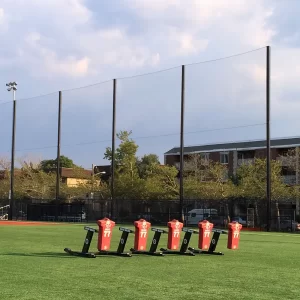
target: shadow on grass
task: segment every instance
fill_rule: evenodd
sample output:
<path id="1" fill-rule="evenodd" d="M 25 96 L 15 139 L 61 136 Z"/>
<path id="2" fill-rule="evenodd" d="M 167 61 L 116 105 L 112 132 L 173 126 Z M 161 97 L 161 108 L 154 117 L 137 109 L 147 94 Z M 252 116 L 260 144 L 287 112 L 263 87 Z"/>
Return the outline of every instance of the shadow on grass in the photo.
<path id="1" fill-rule="evenodd" d="M 283 239 L 279 241 L 278 240 L 274 241 L 276 240 L 257 240 L 245 239 L 241 239 L 242 242 L 247 242 L 258 243 L 262 243 L 273 244 L 271 243 L 278 244 L 300 244 L 300 240 L 299 242 L 290 241 L 287 241 Z"/>
<path id="2" fill-rule="evenodd" d="M 12 256 L 31 257 L 45 257 L 62 258 L 88 258 L 86 257 L 82 257 L 75 255 L 71 255 L 66 253 L 50 252 L 44 252 L 40 253 L 0 253 L 0 256 Z M 107 255 L 98 255 L 95 257 L 105 257 L 116 258 L 121 256 Z"/>
<path id="3" fill-rule="evenodd" d="M 50 252 L 43 252 L 41 253 L 1 253 L 0 256 L 15 256 L 32 257 L 46 257 L 63 258 L 81 258 L 77 256 L 73 256 L 66 253 Z"/>

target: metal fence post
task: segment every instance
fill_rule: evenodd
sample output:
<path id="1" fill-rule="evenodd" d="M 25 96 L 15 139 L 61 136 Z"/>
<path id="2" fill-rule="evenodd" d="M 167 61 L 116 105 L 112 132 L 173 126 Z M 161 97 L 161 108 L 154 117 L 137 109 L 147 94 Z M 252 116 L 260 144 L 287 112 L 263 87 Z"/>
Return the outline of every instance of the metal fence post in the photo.
<path id="1" fill-rule="evenodd" d="M 267 46 L 266 51 L 266 138 L 267 158 L 267 162 L 266 166 L 267 178 L 266 192 L 267 204 L 267 231 L 270 231 L 271 223 L 270 225 L 271 219 L 271 155 L 270 134 L 270 46 Z"/>
<path id="2" fill-rule="evenodd" d="M 62 100 L 62 93 L 63 92 L 59 91 L 59 96 L 58 115 L 58 126 L 57 145 L 57 157 L 56 176 L 56 201 L 58 201 L 60 196 L 60 157 L 61 139 L 61 118 Z"/>
<path id="3" fill-rule="evenodd" d="M 115 146 L 116 126 L 116 99 L 117 85 L 117 81 L 115 78 L 113 81 L 113 105 L 112 124 L 112 146 L 111 151 L 112 149 L 111 166 L 111 180 L 110 184 L 111 198 L 111 218 L 118 217 L 115 214 L 115 187 L 114 182 L 115 184 Z"/>
<path id="4" fill-rule="evenodd" d="M 180 132 L 180 193 L 179 191 L 180 197 L 179 206 L 181 223 L 182 222 L 184 222 L 183 204 L 184 200 L 183 178 L 184 164 L 184 116 L 185 96 L 185 67 L 186 66 L 182 65 L 181 87 L 181 111 Z"/>

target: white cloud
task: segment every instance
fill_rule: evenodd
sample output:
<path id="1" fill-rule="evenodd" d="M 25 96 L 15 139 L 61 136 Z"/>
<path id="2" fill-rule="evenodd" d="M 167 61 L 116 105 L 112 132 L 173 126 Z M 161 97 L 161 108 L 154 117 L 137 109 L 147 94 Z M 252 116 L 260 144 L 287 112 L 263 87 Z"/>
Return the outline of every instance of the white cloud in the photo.
<path id="1" fill-rule="evenodd" d="M 224 52 L 229 53 L 264 45 L 270 42 L 275 33 L 266 23 L 273 9 L 264 5 L 264 1 L 258 0 L 250 6 L 248 0 L 231 0 L 208 1 L 189 0 L 188 6 L 185 0 L 157 0 L 127 1 L 128 11 L 136 15 L 147 29 L 138 34 L 133 35 L 125 26 L 114 26 L 98 27 L 96 18 L 93 11 L 88 9 L 86 0 L 46 0 L 39 2 L 32 0 L 28 0 L 18 3 L 18 10 L 13 16 L 9 16 L 9 21 L 10 30 L 1 36 L 3 42 L 8 45 L 15 41 L 15 55 L 0 60 L 0 65 L 7 65 L 7 61 L 25 69 L 33 76 L 52 78 L 56 76 L 74 78 L 86 78 L 92 76 L 108 80 L 107 76 L 116 77 L 121 74 L 141 73 L 141 70 L 147 68 L 147 73 L 152 67 L 165 66 L 174 63 L 178 64 L 189 63 L 202 58 L 202 54 L 208 51 L 218 43 Z M 7 1 L 0 11 L 0 23 L 3 18 L 4 11 L 11 11 L 15 3 Z M 213 51 L 209 58 L 215 58 Z M 177 58 L 184 59 L 178 63 Z"/>
<path id="2" fill-rule="evenodd" d="M 272 121 L 275 120 L 274 127 L 275 125 L 276 131 L 274 132 L 281 132 L 279 136 L 290 135 L 299 135 L 296 130 L 300 130 L 300 125 L 298 122 L 298 113 L 300 109 L 300 88 L 299 84 L 300 72 L 300 68 L 297 62 L 300 61 L 300 48 L 272 47 L 271 50 L 271 99 L 271 105 Z M 251 85 L 256 84 L 262 87 L 260 94 L 263 92 L 262 97 L 252 98 L 252 102 L 259 104 L 260 99 L 265 100 L 266 78 L 266 64 L 263 60 L 259 65 L 252 61 L 253 62 L 240 64 L 237 68 L 238 72 L 247 76 Z M 246 101 L 250 101 L 248 97 Z M 285 129 L 287 133 L 283 133 Z M 275 122 L 282 122 L 280 127 L 280 123 Z"/>
<path id="3" fill-rule="evenodd" d="M 207 39 L 202 39 L 200 38 L 195 34 L 188 32 L 183 32 L 177 29 L 172 28 L 169 32 L 169 42 L 173 44 L 175 50 L 173 54 L 177 56 L 186 55 L 193 55 L 205 50 L 206 50 L 207 47 L 209 42 Z"/>
<path id="4" fill-rule="evenodd" d="M 300 89 L 299 84 L 300 72 L 300 68 L 297 63 L 300 59 L 300 48 L 274 48 L 271 52 L 271 103 L 273 117 L 281 120 L 285 120 L 285 127 L 282 122 L 282 128 L 290 126 L 290 130 L 298 131 L 299 133 L 300 127 L 298 113 L 300 109 Z"/>
<path id="5" fill-rule="evenodd" d="M 127 4 L 133 9 L 134 9 L 140 14 L 149 19 L 153 17 L 153 13 L 155 14 L 159 14 L 163 13 L 167 10 L 174 7 L 177 8 L 180 4 L 181 6 L 181 1 L 179 0 L 166 0 L 162 1 L 158 0 L 146 0 L 142 1 L 138 0 L 129 0 Z"/>
<path id="6" fill-rule="evenodd" d="M 107 76 L 106 67 L 134 69 L 146 66 L 156 66 L 160 61 L 159 52 L 150 50 L 145 44 L 143 40 L 130 36 L 124 29 L 119 27 L 97 28 L 93 14 L 86 6 L 84 0 L 70 0 L 66 1 L 50 0 L 39 2 L 29 0 L 19 4 L 17 13 L 10 25 L 10 34 L 2 35 L 2 41 L 11 44 L 12 40 L 16 40 L 14 60 L 9 63 L 25 68 L 33 77 L 55 78 L 54 76 L 80 78 L 88 76 Z M 12 9 L 13 3 L 6 2 L 7 11 Z M 2 59 L 0 65 L 6 64 L 6 59 Z"/>
<path id="7" fill-rule="evenodd" d="M 133 2 L 128 0 L 128 4 L 138 17 L 144 20 L 145 24 L 156 24 L 160 28 L 159 32 L 162 48 L 161 52 L 165 53 L 164 49 L 173 49 L 165 54 L 171 57 L 186 55 L 187 63 L 195 61 L 197 56 L 198 61 L 215 58 L 266 46 L 272 45 L 277 33 L 277 28 L 271 25 L 270 21 L 276 8 L 276 3 L 262 0 L 252 1 L 250 6 L 248 0 L 230 0 L 208 1 L 188 0 L 188 6 L 186 0 L 163 1 L 147 0 Z M 220 62 L 218 67 L 212 65 L 212 72 L 227 68 L 229 78 L 224 77 L 223 82 L 218 82 L 218 89 L 223 90 L 225 95 L 230 95 L 228 107 L 237 105 L 238 109 L 248 109 L 252 105 L 261 110 L 265 96 L 266 69 L 265 49 L 258 52 L 240 57 L 232 61 L 235 71 L 231 70 L 229 62 Z M 280 115 L 281 106 L 287 85 L 290 87 L 295 86 L 299 76 L 296 65 L 291 66 L 285 57 L 275 58 L 272 53 L 272 63 L 276 59 L 277 65 L 272 65 L 271 69 L 272 75 L 272 114 Z M 239 104 L 242 95 L 244 108 Z M 289 57 L 295 57 L 296 53 L 290 53 Z M 208 88 L 208 96 L 213 93 Z M 234 79 L 234 86 L 230 81 Z M 226 84 L 230 86 L 229 90 Z"/>
<path id="8" fill-rule="evenodd" d="M 279 83 L 284 87 L 289 89 L 293 88 L 297 88 L 297 90 L 299 86 L 300 70 L 299 62 L 300 58 L 300 48 L 288 48 L 274 47 L 271 51 L 271 64 L 272 62 L 271 70 L 274 81 L 274 83 L 279 84 Z"/>
<path id="9" fill-rule="evenodd" d="M 160 60 L 160 55 L 161 54 L 157 53 L 153 55 L 152 58 L 152 64 L 155 66 L 159 64 Z"/>
<path id="10" fill-rule="evenodd" d="M 254 82 L 257 84 L 262 85 L 260 84 L 265 84 L 266 80 L 266 65 L 264 64 L 258 64 L 254 62 L 250 63 L 244 63 L 237 66 L 236 68 L 241 74 L 243 73 L 249 76 L 250 81 Z"/>
<path id="11" fill-rule="evenodd" d="M 255 15 L 254 14 L 242 30 L 245 30 L 245 35 L 244 37 L 250 46 L 259 47 L 268 45 L 271 43 L 272 39 L 276 34 L 276 31 L 273 29 L 268 27 L 266 23 L 267 20 L 272 16 L 273 12 L 272 10 L 264 9 L 262 8 L 264 7 L 259 7 L 258 10 L 260 12 Z"/>
<path id="12" fill-rule="evenodd" d="M 0 33 L 3 32 L 7 31 L 8 25 L 8 20 L 4 9 L 0 7 Z"/>
<path id="13" fill-rule="evenodd" d="M 58 59 L 54 56 L 55 57 L 51 57 L 50 61 L 47 62 L 47 70 L 54 73 L 60 73 L 65 74 L 69 76 L 84 76 L 88 74 L 90 59 L 86 57 L 79 59 L 79 60 L 73 57 L 70 57 L 61 62 L 57 60 Z"/>
<path id="14" fill-rule="evenodd" d="M 152 0 L 134 1 L 128 0 L 127 3 L 136 13 L 141 18 L 147 22 L 151 22 L 159 24 L 160 30 L 160 34 L 164 34 L 166 43 L 174 41 L 174 33 L 176 31 L 177 39 L 181 41 L 176 46 L 175 50 L 180 56 L 186 48 L 186 54 L 195 54 L 205 50 L 208 42 L 212 39 L 222 41 L 222 46 L 228 46 L 223 42 L 226 38 L 228 45 L 237 45 L 247 47 L 259 47 L 267 45 L 272 39 L 276 33 L 273 29 L 268 27 L 267 22 L 272 15 L 272 7 L 267 6 L 263 0 L 252 1 L 250 6 L 248 0 L 220 0 L 216 1 L 206 0 L 201 1 L 197 0 L 172 0 L 158 1 Z M 168 29 L 172 27 L 172 32 Z"/>
<path id="15" fill-rule="evenodd" d="M 42 62 L 43 74 L 48 77 L 57 74 L 75 77 L 87 75 L 89 69 L 89 65 L 90 59 L 87 57 L 79 58 L 71 55 L 63 58 L 59 60 L 57 53 L 53 50 L 42 45 L 45 41 L 46 44 L 47 39 L 40 34 L 36 32 L 30 32 L 24 39 L 25 43 L 23 48 L 19 50 L 20 60 L 23 60 L 25 56 L 30 61 L 31 61 L 32 65 L 38 68 L 40 63 Z M 39 76 L 42 74 L 39 73 L 33 76 Z M 28 64 L 28 60 L 26 61 Z"/>

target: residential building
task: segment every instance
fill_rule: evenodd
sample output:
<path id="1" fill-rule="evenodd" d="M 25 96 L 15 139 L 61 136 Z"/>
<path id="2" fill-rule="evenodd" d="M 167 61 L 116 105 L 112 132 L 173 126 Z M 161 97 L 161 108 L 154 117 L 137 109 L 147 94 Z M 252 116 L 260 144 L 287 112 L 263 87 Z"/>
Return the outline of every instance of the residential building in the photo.
<path id="1" fill-rule="evenodd" d="M 69 187 L 77 187 L 81 184 L 86 184 L 90 182 L 92 178 L 92 174 L 93 174 L 91 170 L 82 169 L 78 170 L 73 168 L 66 168 L 62 167 L 61 169 L 60 167 L 60 175 L 62 182 L 66 184 Z"/>
<path id="2" fill-rule="evenodd" d="M 267 153 L 266 148 L 266 140 L 257 140 L 253 141 L 246 141 L 225 143 L 213 144 L 190 146 L 184 147 L 184 160 L 188 159 L 188 156 L 197 153 L 202 154 L 204 159 L 222 163 L 228 167 L 228 176 L 235 175 L 238 167 L 243 164 L 253 162 L 255 158 L 266 158 Z M 287 167 L 288 163 L 283 157 L 290 149 L 294 149 L 300 147 L 300 137 L 295 137 L 291 138 L 271 139 L 271 160 L 280 160 L 282 164 L 282 173 L 283 179 L 286 184 L 295 184 L 298 174 L 299 168 L 295 167 L 294 171 Z M 165 164 L 176 166 L 179 170 L 180 162 L 180 147 L 175 147 L 164 153 Z"/>

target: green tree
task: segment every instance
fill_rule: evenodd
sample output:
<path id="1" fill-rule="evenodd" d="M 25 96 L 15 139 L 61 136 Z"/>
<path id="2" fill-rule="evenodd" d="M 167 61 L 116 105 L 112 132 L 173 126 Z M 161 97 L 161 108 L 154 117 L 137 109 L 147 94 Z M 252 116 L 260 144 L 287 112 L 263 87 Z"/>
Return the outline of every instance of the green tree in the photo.
<path id="1" fill-rule="evenodd" d="M 266 200 L 266 186 L 267 180 L 266 163 L 266 159 L 255 159 L 252 164 L 245 164 L 240 167 L 237 171 L 238 179 L 238 188 L 240 193 L 243 197 L 255 199 L 255 212 L 258 223 L 260 218 L 259 211 L 257 207 L 257 199 Z M 272 200 L 275 204 L 276 210 L 276 214 L 278 218 L 278 226 L 280 226 L 280 218 L 278 202 L 280 200 L 282 201 L 291 199 L 293 196 L 294 190 L 283 183 L 281 173 L 282 167 L 280 162 L 273 160 L 271 162 L 271 194 Z"/>
<path id="2" fill-rule="evenodd" d="M 138 149 L 138 145 L 130 137 L 133 131 L 120 131 L 116 136 L 120 142 L 119 147 L 116 148 L 115 153 L 115 162 L 116 166 L 115 179 L 115 193 L 116 197 L 124 199 L 135 199 L 140 197 L 143 192 L 144 188 L 144 182 L 139 176 L 137 165 L 137 159 L 136 154 Z M 112 160 L 112 151 L 110 147 L 107 147 L 104 154 L 104 158 L 110 161 Z"/>
<path id="3" fill-rule="evenodd" d="M 195 154 L 189 155 L 183 166 L 184 170 L 184 195 L 185 199 L 205 199 L 210 197 L 207 195 L 205 190 L 207 183 L 209 179 L 209 167 L 212 162 L 204 159 L 201 154 Z"/>
<path id="4" fill-rule="evenodd" d="M 40 167 L 42 171 L 48 172 L 54 170 L 57 166 L 57 158 L 55 159 L 44 160 L 40 162 Z M 62 155 L 61 157 L 60 155 L 60 167 L 67 168 L 71 168 L 76 167 L 76 166 L 73 161 L 73 160 L 67 157 Z"/>
<path id="5" fill-rule="evenodd" d="M 53 199 L 55 194 L 55 174 L 51 173 L 47 173 L 41 170 L 38 165 L 36 165 L 31 162 L 21 161 L 21 167 L 19 171 L 15 177 L 15 194 L 16 198 L 41 199 Z"/>
<path id="6" fill-rule="evenodd" d="M 120 146 L 115 149 L 115 163 L 117 167 L 121 169 L 125 172 L 129 170 L 134 166 L 136 166 L 136 154 L 138 149 L 138 145 L 130 138 L 132 131 L 121 131 L 115 135 L 120 142 Z M 110 161 L 112 161 L 112 151 L 111 147 L 107 147 L 105 152 L 104 155 L 104 159 L 106 159 Z"/>
<path id="7" fill-rule="evenodd" d="M 184 164 L 184 193 L 186 198 L 193 199 L 222 199 L 230 197 L 234 194 L 234 185 L 228 179 L 228 170 L 226 166 L 220 163 L 209 160 L 204 157 L 200 154 L 194 154 L 189 156 L 188 160 Z"/>
<path id="8" fill-rule="evenodd" d="M 8 198 L 9 198 L 10 182 L 9 177 L 10 179 L 10 173 L 7 171 L 3 171 L 2 175 L 1 173 L 0 186 L 0 199 L 4 199 L 6 202 L 2 202 L 6 204 Z M 0 205 L 1 207 L 1 203 Z"/>
<path id="9" fill-rule="evenodd" d="M 115 177 L 115 197 L 119 199 L 143 199 L 145 194 L 145 180 L 142 179 L 137 176 L 137 174 L 132 175 L 131 173 L 122 173 Z"/>
<path id="10" fill-rule="evenodd" d="M 115 151 L 115 158 L 116 170 L 118 174 L 120 173 L 127 174 L 127 173 L 131 174 L 132 180 L 138 173 L 136 158 L 136 154 L 138 149 L 138 145 L 130 138 L 132 131 L 129 132 L 125 131 L 121 131 L 116 135 L 120 142 L 119 146 Z M 107 147 L 104 155 L 104 159 L 111 161 L 112 159 L 112 151 L 110 147 Z"/>
<path id="11" fill-rule="evenodd" d="M 296 199 L 296 213 L 299 219 L 300 217 L 300 182 L 299 178 L 300 168 L 300 154 L 299 147 L 295 147 L 290 149 L 285 153 L 279 157 L 279 160 L 285 168 L 289 171 L 291 175 L 295 174 L 295 184 L 293 185 L 295 197 Z"/>
<path id="12" fill-rule="evenodd" d="M 94 198 L 108 199 L 109 195 L 109 190 L 107 184 L 95 179 L 92 179 L 86 182 L 80 183 L 75 187 L 69 186 L 65 184 L 61 184 L 60 193 L 60 198 L 63 200 L 67 201 L 71 201 L 75 199 L 85 199 L 87 194 L 92 193 L 94 194 Z"/>
<path id="13" fill-rule="evenodd" d="M 266 195 L 266 182 L 267 178 L 266 165 L 266 159 L 255 159 L 252 164 L 245 164 L 239 167 L 237 171 L 238 179 L 238 183 L 242 196 L 260 199 L 265 199 Z M 280 162 L 273 160 L 271 162 L 271 190 L 272 200 L 276 201 L 285 199 L 290 198 L 292 190 L 284 184 L 282 178 L 281 173 L 282 167 Z"/>
<path id="14" fill-rule="evenodd" d="M 158 164 L 151 166 L 151 172 L 148 172 L 145 181 L 145 190 L 146 188 L 145 197 L 148 199 L 165 199 L 169 200 L 178 198 L 179 194 L 179 183 L 177 177 L 178 172 L 175 167 L 167 166 L 162 166 Z"/>
<path id="15" fill-rule="evenodd" d="M 206 181 L 209 179 L 210 173 L 210 168 L 209 168 L 213 162 L 207 159 L 201 155 L 201 153 L 193 154 L 189 155 L 187 160 L 184 163 L 184 176 L 187 177 L 191 177 L 198 180 L 199 181 Z"/>
<path id="16" fill-rule="evenodd" d="M 30 161 L 22 160 L 17 158 L 16 160 L 19 164 L 21 168 L 15 169 L 15 179 L 14 183 L 15 191 L 15 199 L 38 199 L 51 200 L 55 198 L 56 180 L 56 174 L 53 172 L 44 171 L 40 168 L 41 164 Z M 81 183 L 80 183 L 75 187 L 70 187 L 65 183 L 62 182 L 60 186 L 60 195 L 62 200 L 68 200 L 76 198 L 83 198 L 88 192 L 92 191 L 94 186 L 94 191 L 105 194 L 105 185 L 98 178 L 94 178 L 85 174 L 81 168 L 74 165 L 73 168 L 73 176 L 80 179 L 86 179 Z M 10 187 L 10 164 L 9 160 L 1 159 L 0 157 L 0 167 L 1 171 L 0 186 L 0 198 L 7 200 Z"/>
<path id="17" fill-rule="evenodd" d="M 207 199 L 214 200 L 227 199 L 231 197 L 236 194 L 236 189 L 232 181 L 228 180 L 228 170 L 226 166 L 218 162 L 214 162 L 210 160 L 205 159 L 200 155 L 196 154 L 191 156 L 185 165 L 184 171 L 185 169 L 184 190 L 184 197 L 188 199 Z M 229 221 L 229 208 L 226 202 L 226 214 Z"/>
<path id="18" fill-rule="evenodd" d="M 138 157 L 137 162 L 137 166 L 140 178 L 146 178 L 148 174 L 151 174 L 156 168 L 156 167 L 160 165 L 159 157 L 155 154 L 145 154 L 140 160 Z"/>
<path id="19" fill-rule="evenodd" d="M 7 201 L 9 195 L 10 185 L 10 179 L 9 181 L 10 175 L 10 163 L 9 159 L 5 157 L 1 157 L 0 160 L 0 199 L 4 199 L 4 201 Z M 7 204 L 7 202 L 3 202 L 2 204 Z M 0 205 L 1 207 L 1 202 Z"/>

